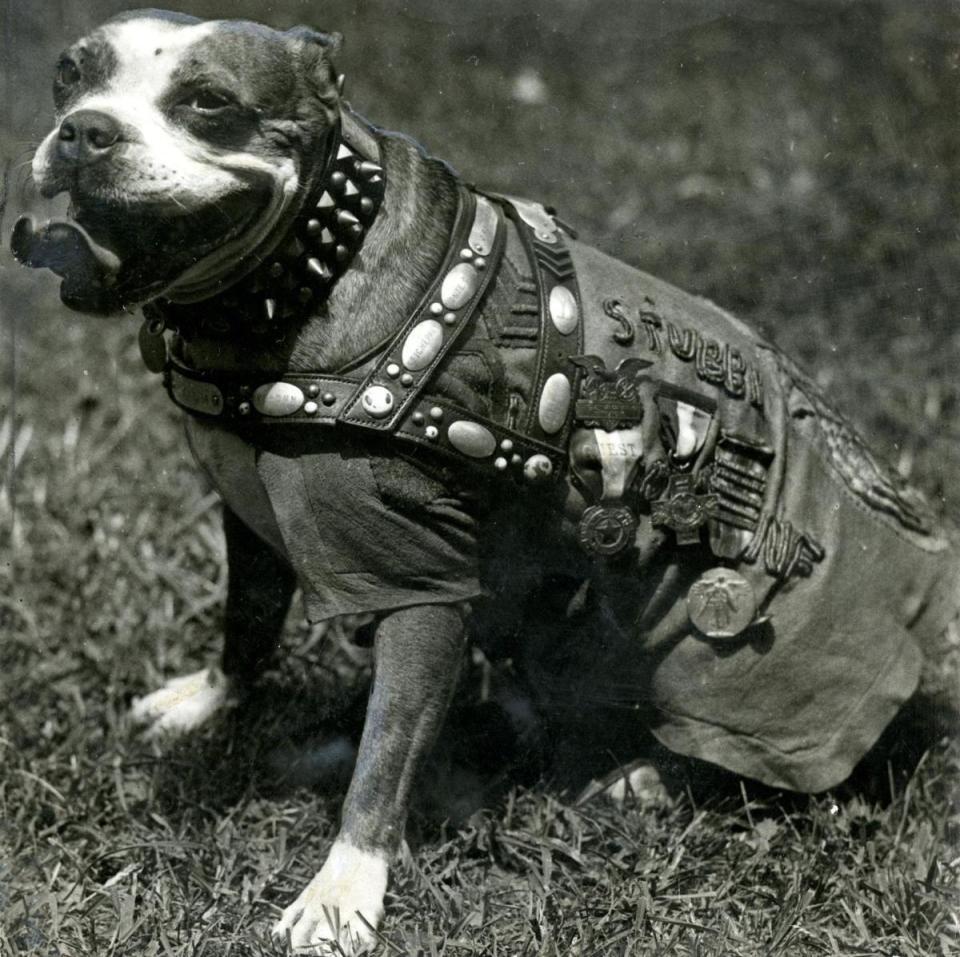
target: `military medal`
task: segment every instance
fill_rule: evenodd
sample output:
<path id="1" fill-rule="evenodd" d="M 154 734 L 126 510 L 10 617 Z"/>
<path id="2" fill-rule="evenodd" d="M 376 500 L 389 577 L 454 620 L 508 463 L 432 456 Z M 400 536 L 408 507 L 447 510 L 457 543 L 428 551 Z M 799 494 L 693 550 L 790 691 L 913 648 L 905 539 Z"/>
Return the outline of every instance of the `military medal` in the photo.
<path id="1" fill-rule="evenodd" d="M 707 638 L 724 640 L 737 637 L 755 620 L 757 609 L 756 599 L 751 585 L 744 577 L 731 569 L 720 567 L 705 572 L 691 587 L 687 597 L 688 615 L 694 626 Z"/>
<path id="2" fill-rule="evenodd" d="M 629 508 L 622 505 L 593 505 L 585 510 L 578 526 L 578 538 L 581 545 L 588 553 L 609 557 L 620 552 L 632 543 L 636 532 L 637 520 Z"/>
<path id="3" fill-rule="evenodd" d="M 663 497 L 651 503 L 651 521 L 656 525 L 664 525 L 674 531 L 678 545 L 697 544 L 700 540 L 700 527 L 718 514 L 718 496 L 712 493 L 698 495 L 695 480 L 692 474 L 684 473 L 675 473 L 670 476 Z"/>

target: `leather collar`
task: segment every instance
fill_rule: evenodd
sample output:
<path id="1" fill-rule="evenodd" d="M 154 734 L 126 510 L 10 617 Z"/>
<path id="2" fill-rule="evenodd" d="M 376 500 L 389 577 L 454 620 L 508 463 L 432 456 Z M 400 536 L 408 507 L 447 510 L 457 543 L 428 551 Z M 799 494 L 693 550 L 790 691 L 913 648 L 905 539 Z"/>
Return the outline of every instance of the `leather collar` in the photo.
<path id="1" fill-rule="evenodd" d="M 326 165 L 286 235 L 260 263 L 237 282 L 213 296 L 188 304 L 159 300 L 144 307 L 144 315 L 154 332 L 170 327 L 187 336 L 200 331 L 217 334 L 233 331 L 239 326 L 255 335 L 270 335 L 281 322 L 306 317 L 307 312 L 326 299 L 335 283 L 352 263 L 379 211 L 385 191 L 385 173 L 379 161 L 379 145 L 346 108 L 332 131 Z"/>

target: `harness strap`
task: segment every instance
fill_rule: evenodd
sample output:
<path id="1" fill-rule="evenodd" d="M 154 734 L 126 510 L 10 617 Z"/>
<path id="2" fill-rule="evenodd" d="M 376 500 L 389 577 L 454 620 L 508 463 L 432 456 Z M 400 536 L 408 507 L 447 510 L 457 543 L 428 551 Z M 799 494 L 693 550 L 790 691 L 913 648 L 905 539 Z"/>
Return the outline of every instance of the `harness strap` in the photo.
<path id="1" fill-rule="evenodd" d="M 500 211 L 488 199 L 477 197 L 460 185 L 458 209 L 445 259 L 437 275 L 410 316 L 361 382 L 338 417 L 344 424 L 385 432 L 393 432 L 408 412 L 440 363 L 469 323 L 478 305 L 496 273 L 505 244 L 505 228 Z"/>
<path id="2" fill-rule="evenodd" d="M 487 472 L 528 482 L 557 481 L 567 470 L 567 444 L 573 420 L 573 398 L 580 371 L 569 359 L 582 350 L 581 310 L 573 264 L 556 224 L 539 205 L 474 193 L 461 186 L 458 209 L 447 254 L 438 275 L 406 322 L 363 379 L 326 373 L 286 373 L 264 382 L 264 375 L 213 373 L 189 368 L 170 356 L 164 366 L 164 384 L 173 402 L 191 413 L 249 426 L 302 425 L 357 428 L 389 434 L 406 443 L 433 449 L 455 460 Z M 514 421 L 504 425 L 465 410 L 445 398 L 424 393 L 436 369 L 469 324 L 497 272 L 506 244 L 506 227 L 501 202 L 515 222 L 534 268 L 541 302 L 540 344 L 528 415 L 519 427 Z"/>
<path id="3" fill-rule="evenodd" d="M 193 415 L 207 417 L 242 427 L 299 426 L 343 426 L 342 411 L 356 393 L 357 381 L 345 376 L 305 373 L 286 373 L 281 380 L 264 383 L 239 376 L 213 378 L 170 359 L 163 380 L 173 402 Z M 561 474 L 565 461 L 556 449 L 475 413 L 468 412 L 443 397 L 420 394 L 391 435 L 407 443 L 427 448 L 491 474 L 502 474 L 517 480 L 536 481 Z"/>

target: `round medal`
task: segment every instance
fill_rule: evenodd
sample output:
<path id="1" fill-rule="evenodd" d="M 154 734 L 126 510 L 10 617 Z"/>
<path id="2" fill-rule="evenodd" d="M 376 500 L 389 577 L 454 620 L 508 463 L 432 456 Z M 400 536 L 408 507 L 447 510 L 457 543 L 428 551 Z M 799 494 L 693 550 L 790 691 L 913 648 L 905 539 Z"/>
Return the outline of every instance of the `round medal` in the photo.
<path id="1" fill-rule="evenodd" d="M 737 637 L 755 620 L 757 609 L 756 601 L 751 584 L 742 576 L 729 568 L 715 568 L 706 572 L 691 586 L 687 599 L 687 608 L 691 622 L 706 637 L 714 639 L 728 639 Z"/>
<path id="2" fill-rule="evenodd" d="M 586 509 L 581 518 L 578 531 L 580 545 L 589 553 L 604 556 L 617 554 L 633 542 L 636 530 L 636 520 L 630 509 L 624 506 L 613 506 L 595 505 Z"/>

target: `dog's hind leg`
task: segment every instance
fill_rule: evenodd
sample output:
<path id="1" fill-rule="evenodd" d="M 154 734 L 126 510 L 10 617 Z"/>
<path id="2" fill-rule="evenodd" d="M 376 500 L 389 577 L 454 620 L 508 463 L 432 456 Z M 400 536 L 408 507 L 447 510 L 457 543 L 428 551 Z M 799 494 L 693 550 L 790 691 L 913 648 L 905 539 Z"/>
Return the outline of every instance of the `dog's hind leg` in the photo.
<path id="1" fill-rule="evenodd" d="M 130 715 L 135 724 L 149 724 L 146 737 L 183 734 L 200 727 L 226 706 L 237 692 L 252 683 L 269 659 L 277 644 L 296 584 L 295 576 L 286 562 L 257 536 L 226 506 L 223 520 L 227 548 L 228 582 L 225 621 L 225 641 L 221 668 L 211 667 L 166 682 L 162 688 L 134 702 Z"/>
<path id="2" fill-rule="evenodd" d="M 382 918 L 388 868 L 401 842 L 414 780 L 437 737 L 456 686 L 465 647 L 464 613 L 456 606 L 436 605 L 396 610 L 381 622 L 375 638 L 374 679 L 356 766 L 344 806 L 341 830 L 323 867 L 273 928 L 278 940 L 289 940 L 296 953 L 312 947 L 311 953 L 355 954 L 375 943 L 372 930 Z"/>

